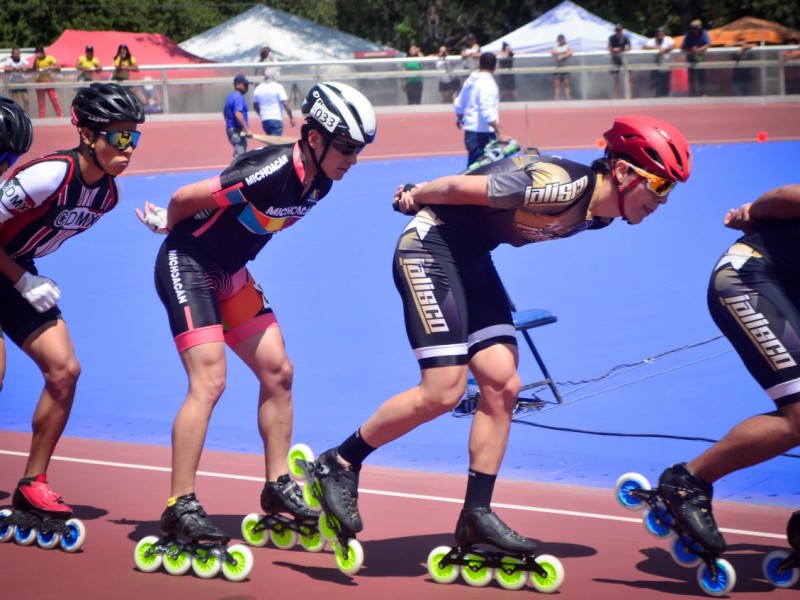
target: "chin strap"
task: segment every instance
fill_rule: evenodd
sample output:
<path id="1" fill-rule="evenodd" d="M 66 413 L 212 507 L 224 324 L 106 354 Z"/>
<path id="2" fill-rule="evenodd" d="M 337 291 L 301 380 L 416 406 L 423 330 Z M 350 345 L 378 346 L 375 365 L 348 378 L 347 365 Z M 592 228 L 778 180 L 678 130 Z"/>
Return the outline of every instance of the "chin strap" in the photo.
<path id="1" fill-rule="evenodd" d="M 305 138 L 303 141 L 307 147 L 316 171 L 315 178 L 321 174 L 325 175 L 321 165 L 330 147 L 332 140 L 331 138 L 325 135 L 320 136 L 325 140 L 321 155 L 318 159 L 314 148 L 312 148 L 308 141 L 308 134 L 307 132 Z"/>
<path id="2" fill-rule="evenodd" d="M 625 216 L 624 203 L 625 197 L 630 190 L 637 185 L 642 178 L 638 175 L 634 178 L 626 185 L 624 185 L 618 180 L 615 168 L 616 160 L 612 161 L 612 174 L 617 191 L 618 208 L 621 216 L 627 223 L 628 221 L 626 215 Z"/>
<path id="3" fill-rule="evenodd" d="M 99 135 L 98 132 L 93 131 L 93 137 L 91 142 L 88 147 L 89 154 L 97 168 L 104 172 L 104 173 L 109 174 L 101 165 L 98 160 L 96 154 L 95 149 L 96 141 Z"/>

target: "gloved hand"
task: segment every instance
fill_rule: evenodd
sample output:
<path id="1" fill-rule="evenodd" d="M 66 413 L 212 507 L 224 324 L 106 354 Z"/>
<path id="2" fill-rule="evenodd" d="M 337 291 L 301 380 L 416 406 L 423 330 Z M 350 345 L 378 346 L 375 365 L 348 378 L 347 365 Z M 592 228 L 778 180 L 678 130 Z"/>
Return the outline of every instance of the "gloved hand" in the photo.
<path id="1" fill-rule="evenodd" d="M 61 295 L 61 293 L 55 282 L 48 278 L 39 276 L 26 271 L 18 281 L 14 285 L 15 289 L 39 312 L 42 313 L 55 306 Z"/>
<path id="2" fill-rule="evenodd" d="M 141 222 L 153 232 L 164 235 L 168 233 L 167 227 L 167 211 L 164 207 L 159 207 L 149 202 L 145 203 L 144 212 L 137 208 L 135 211 Z"/>

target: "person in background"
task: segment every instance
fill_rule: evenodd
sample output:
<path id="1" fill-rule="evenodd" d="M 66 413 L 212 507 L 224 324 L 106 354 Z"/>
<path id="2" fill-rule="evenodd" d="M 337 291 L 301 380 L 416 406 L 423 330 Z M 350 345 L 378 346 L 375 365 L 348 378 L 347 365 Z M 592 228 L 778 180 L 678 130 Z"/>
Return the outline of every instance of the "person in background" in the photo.
<path id="1" fill-rule="evenodd" d="M 255 69 L 255 75 L 264 78 L 269 74 L 276 81 L 280 74 L 280 68 L 277 64 L 277 59 L 269 46 L 265 44 L 260 50 L 256 62 L 263 63 Z"/>
<path id="2" fill-rule="evenodd" d="M 441 94 L 443 103 L 448 104 L 452 103 L 455 95 L 460 88 L 460 80 L 453 74 L 454 68 L 453 62 L 448 60 L 448 49 L 446 45 L 441 45 L 437 54 L 431 56 L 436 56 L 435 68 L 441 73 L 439 79 L 438 88 Z"/>
<path id="3" fill-rule="evenodd" d="M 504 41 L 502 44 L 502 48 L 498 58 L 498 68 L 500 72 L 498 76 L 498 83 L 500 94 L 500 101 L 515 101 L 515 96 L 516 82 L 514 74 L 511 71 L 513 67 L 514 57 L 514 53 L 509 43 Z"/>
<path id="4" fill-rule="evenodd" d="M 481 48 L 477 41 L 476 36 L 472 33 L 468 33 L 465 44 L 461 51 L 462 63 L 462 68 L 472 71 L 479 68 L 479 60 L 481 53 Z"/>
<path id="5" fill-rule="evenodd" d="M 403 70 L 409 73 L 402 81 L 402 87 L 406 94 L 408 105 L 417 105 L 421 104 L 421 100 L 423 88 L 423 79 L 420 73 L 422 66 L 421 62 L 417 60 L 408 60 L 403 63 Z M 408 57 L 413 58 L 422 57 L 423 55 L 419 47 L 415 45 L 411 45 L 408 52 Z"/>
<path id="6" fill-rule="evenodd" d="M 233 81 L 234 90 L 226 98 L 223 111 L 227 136 L 233 148 L 233 159 L 247 151 L 247 139 L 252 133 L 249 127 L 248 109 L 247 102 L 244 97 L 248 91 L 251 82 L 242 74 L 237 74 Z"/>
<path id="7" fill-rule="evenodd" d="M 555 71 L 553 77 L 554 100 L 559 100 L 560 90 L 563 86 L 564 93 L 564 97 L 567 101 L 571 99 L 571 78 L 570 73 L 563 71 L 562 67 L 566 66 L 568 59 L 574 54 L 572 49 L 567 43 L 564 34 L 558 34 L 556 44 L 550 51 L 555 61 Z"/>
<path id="8" fill-rule="evenodd" d="M 674 39 L 666 34 L 664 27 L 658 27 L 654 37 L 650 39 L 644 44 L 643 49 L 656 51 L 655 62 L 656 68 L 650 72 L 650 89 L 652 97 L 668 97 L 670 94 L 670 88 L 671 72 L 669 66 L 671 52 L 675 47 Z"/>
<path id="9" fill-rule="evenodd" d="M 453 103 L 457 118 L 456 126 L 464 131 L 464 142 L 468 153 L 467 167 L 482 157 L 486 145 L 493 140 L 507 141 L 509 137 L 501 133 L 499 125 L 499 90 L 493 74 L 496 68 L 497 58 L 492 52 L 484 52 L 479 57 L 479 69 L 471 73 Z"/>
<path id="10" fill-rule="evenodd" d="M 631 42 L 627 35 L 625 35 L 623 26 L 620 23 L 615 26 L 615 32 L 608 38 L 608 50 L 610 54 L 612 65 L 611 73 L 613 78 L 614 86 L 614 98 L 622 98 L 622 73 L 624 69 L 625 61 L 625 53 L 631 49 Z"/>
<path id="11" fill-rule="evenodd" d="M 0 186 L 4 177 L 5 172 L 12 167 L 18 160 L 23 155 L 29 150 L 33 140 L 33 131 L 31 122 L 25 111 L 11 99 L 0 96 Z M 6 366 L 6 348 L 1 326 L 0 327 L 0 390 L 2 390 Z"/>
<path id="12" fill-rule="evenodd" d="M 49 83 L 54 81 L 52 73 L 60 71 L 61 67 L 55 57 L 46 53 L 44 47 L 38 46 L 35 50 L 35 55 L 30 70 L 35 71 L 35 80 L 37 84 Z M 38 106 L 38 118 L 45 118 L 46 112 L 46 104 L 45 95 L 49 98 L 57 117 L 62 117 L 63 113 L 62 108 L 58 99 L 55 88 L 47 88 L 37 87 L 36 90 Z"/>
<path id="13" fill-rule="evenodd" d="M 93 45 L 87 45 L 85 48 L 85 53 L 79 56 L 76 62 L 76 69 L 78 69 L 78 75 L 77 80 L 84 82 L 94 80 L 94 74 L 102 72 L 102 66 L 98 57 L 95 56 Z"/>
<path id="14" fill-rule="evenodd" d="M 129 80 L 131 76 L 131 72 L 135 72 L 139 70 L 138 64 L 135 58 L 131 53 L 127 45 L 121 43 L 113 60 L 114 70 L 111 79 L 115 81 L 125 81 Z"/>
<path id="15" fill-rule="evenodd" d="M 711 44 L 709 35 L 704 29 L 701 19 L 696 19 L 690 22 L 689 30 L 685 35 L 682 42 L 681 49 L 685 54 L 688 66 L 689 92 L 690 96 L 701 96 L 705 95 L 705 88 L 706 74 L 704 69 L 698 67 L 705 59 L 705 53 Z"/>
<path id="16" fill-rule="evenodd" d="M 295 124 L 292 112 L 284 86 L 276 81 L 276 71 L 268 69 L 264 77 L 264 81 L 255 87 L 253 95 L 253 109 L 259 116 L 265 135 L 283 136 L 283 111 L 289 118 L 290 124 L 293 128 Z"/>
<path id="17" fill-rule="evenodd" d="M 10 57 L 6 61 L 3 67 L 7 83 L 16 86 L 10 89 L 12 100 L 24 108 L 25 112 L 29 114 L 29 101 L 28 90 L 17 86 L 25 83 L 25 79 L 24 72 L 29 70 L 27 62 L 22 60 L 19 47 L 12 48 Z"/>
<path id="18" fill-rule="evenodd" d="M 736 42 L 727 45 L 738 49 L 735 59 L 736 64 L 733 70 L 733 74 L 732 78 L 734 89 L 734 93 L 737 97 L 753 95 L 753 82 L 754 72 L 753 68 L 747 66 L 748 61 L 753 57 L 752 49 L 756 47 L 756 44 L 749 42 L 742 36 Z"/>

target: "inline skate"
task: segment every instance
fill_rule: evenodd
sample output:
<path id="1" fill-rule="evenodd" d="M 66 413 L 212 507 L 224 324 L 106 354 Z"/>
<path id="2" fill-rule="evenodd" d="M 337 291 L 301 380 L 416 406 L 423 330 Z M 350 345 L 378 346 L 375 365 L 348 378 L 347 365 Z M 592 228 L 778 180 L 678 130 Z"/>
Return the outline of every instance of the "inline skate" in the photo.
<path id="1" fill-rule="evenodd" d="M 77 552 L 82 546 L 86 537 L 85 527 L 80 520 L 73 518 L 73 510 L 64 503 L 60 495 L 52 491 L 47 482 L 45 474 L 40 474 L 32 478 L 24 478 L 20 480 L 12 495 L 12 509 L 0 509 L 0 542 L 6 542 L 12 539 L 19 545 L 28 546 L 35 543 L 41 548 L 50 549 L 60 546 L 63 550 L 70 553 Z"/>
<path id="2" fill-rule="evenodd" d="M 660 475 L 658 488 L 654 490 L 646 478 L 638 473 L 628 473 L 621 476 L 615 485 L 615 496 L 622 506 L 630 510 L 645 509 L 643 520 L 646 529 L 650 534 L 660 538 L 673 538 L 670 544 L 670 553 L 675 562 L 686 567 L 698 566 L 697 581 L 702 590 L 710 596 L 724 596 L 732 590 L 736 582 L 736 573 L 731 564 L 719 556 L 728 548 L 714 520 L 711 507 L 712 487 L 688 471 L 685 464 L 681 463 L 668 468 Z"/>
<path id="3" fill-rule="evenodd" d="M 557 558 L 547 555 L 536 556 L 536 545 L 534 541 L 522 536 L 508 526 L 489 508 L 464 509 L 460 515 L 455 530 L 456 547 L 440 546 L 431 551 L 427 560 L 428 571 L 435 582 L 445 584 L 454 582 L 460 574 L 469 586 L 482 587 L 488 585 L 494 577 L 503 589 L 516 590 L 523 588 L 528 581 L 538 591 L 544 593 L 554 593 L 562 586 L 565 574 L 562 564 Z M 487 550 L 477 547 L 478 544 L 494 546 L 497 550 Z"/>
<path id="4" fill-rule="evenodd" d="M 777 588 L 792 588 L 800 578 L 800 511 L 794 512 L 787 525 L 787 539 L 793 551 L 779 550 L 773 551 L 765 557 L 762 566 L 765 577 Z"/>
<path id="5" fill-rule="evenodd" d="M 193 492 L 180 497 L 167 507 L 161 518 L 162 537 L 148 536 L 139 541 L 134 552 L 135 565 L 143 572 L 154 572 L 163 565 L 166 572 L 172 575 L 185 575 L 190 569 L 200 578 L 207 579 L 215 577 L 221 570 L 225 578 L 231 581 L 241 581 L 247 578 L 253 567 L 252 552 L 245 546 L 240 544 L 226 547 L 231 538 L 212 523 Z"/>
<path id="6" fill-rule="evenodd" d="M 267 482 L 261 494 L 261 507 L 265 514 L 251 513 L 245 517 L 241 526 L 243 539 L 253 546 L 262 547 L 270 540 L 278 549 L 290 549 L 297 543 L 298 537 L 303 548 L 310 552 L 318 552 L 323 550 L 325 542 L 318 530 L 318 513 L 305 506 L 300 486 L 287 475 L 281 475 L 276 482 Z M 288 513 L 288 517 L 280 513 Z"/>
<path id="7" fill-rule="evenodd" d="M 288 456 L 289 474 L 297 480 L 307 482 L 303 489 L 303 498 L 309 509 L 319 512 L 319 531 L 323 538 L 329 541 L 334 551 L 337 566 L 341 572 L 350 575 L 357 573 L 363 565 L 364 555 L 362 546 L 355 538 L 355 534 L 363 529 L 363 524 L 358 511 L 357 500 L 358 472 L 346 469 L 338 462 L 335 448 L 324 452 L 316 461 L 310 448 L 304 444 L 297 444 L 291 448 Z"/>

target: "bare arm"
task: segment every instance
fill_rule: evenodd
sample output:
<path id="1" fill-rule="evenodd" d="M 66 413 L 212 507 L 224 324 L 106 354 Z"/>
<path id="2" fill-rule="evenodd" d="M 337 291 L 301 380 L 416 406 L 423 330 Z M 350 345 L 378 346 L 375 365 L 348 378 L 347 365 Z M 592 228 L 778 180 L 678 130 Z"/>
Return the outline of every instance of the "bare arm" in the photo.
<path id="1" fill-rule="evenodd" d="M 487 195 L 488 176 L 475 175 L 465 176 L 456 175 L 439 178 L 430 182 L 421 183 L 409 191 L 403 191 L 404 186 L 399 186 L 395 194 L 395 201 L 403 214 L 414 214 L 421 206 L 442 204 L 455 205 L 468 205 L 489 206 Z"/>
<path id="2" fill-rule="evenodd" d="M 219 208 L 218 204 L 212 195 L 212 183 L 215 179 L 207 179 L 202 181 L 184 186 L 174 192 L 170 200 L 167 210 L 167 229 L 172 230 L 176 224 L 186 219 L 203 210 Z"/>
<path id="3" fill-rule="evenodd" d="M 800 184 L 790 184 L 767 191 L 757 198 L 754 202 L 745 204 L 737 209 L 732 209 L 725 215 L 724 223 L 727 227 L 743 231 L 749 231 L 756 220 L 785 219 L 800 218 Z"/>

